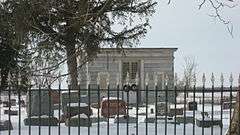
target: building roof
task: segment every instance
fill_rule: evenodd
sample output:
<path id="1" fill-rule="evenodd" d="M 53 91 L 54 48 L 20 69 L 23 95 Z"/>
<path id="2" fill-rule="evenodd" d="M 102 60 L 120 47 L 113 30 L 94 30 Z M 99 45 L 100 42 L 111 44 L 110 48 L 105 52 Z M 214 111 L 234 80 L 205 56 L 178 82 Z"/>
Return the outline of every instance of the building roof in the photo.
<path id="1" fill-rule="evenodd" d="M 152 47 L 144 47 L 138 48 L 132 47 L 134 48 L 123 48 L 123 50 L 165 50 L 163 49 L 169 50 L 173 50 L 175 51 L 179 48 L 172 47 L 174 48 L 167 47 L 155 48 L 157 47 L 150 48 Z M 101 48 L 101 50 L 122 50 L 119 48 Z"/>

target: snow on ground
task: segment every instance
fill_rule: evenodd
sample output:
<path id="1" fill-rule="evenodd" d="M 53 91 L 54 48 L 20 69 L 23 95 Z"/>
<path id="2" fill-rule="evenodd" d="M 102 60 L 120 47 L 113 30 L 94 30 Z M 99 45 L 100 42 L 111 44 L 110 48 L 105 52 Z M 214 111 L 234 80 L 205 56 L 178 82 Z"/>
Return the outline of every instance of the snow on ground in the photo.
<path id="1" fill-rule="evenodd" d="M 38 135 L 39 133 L 39 127 L 37 126 L 31 126 L 31 130 L 28 129 L 30 129 L 29 126 L 25 126 L 23 122 L 23 118 L 24 119 L 27 117 L 25 108 L 22 108 L 21 113 L 21 135 L 29 135 L 29 131 L 31 131 L 31 133 L 31 135 Z M 157 122 L 157 130 L 158 134 L 164 134 L 165 132 L 165 126 L 167 126 L 167 134 L 169 135 L 173 135 L 174 133 L 174 124 L 170 124 L 165 125 L 163 120 L 162 122 Z M 77 135 L 78 133 L 78 127 L 71 127 L 71 128 L 66 127 L 64 123 L 60 125 L 60 131 L 61 135 L 68 135 L 69 129 L 70 129 L 70 134 L 73 135 Z M 146 131 L 146 126 L 144 122 L 145 115 L 139 115 L 138 132 L 139 135 L 145 135 Z M 18 135 L 19 132 L 18 127 L 19 126 L 18 121 L 19 116 L 11 116 L 11 120 L 13 125 L 14 130 L 10 131 L 11 135 Z M 229 110 L 224 110 L 223 113 L 223 133 L 225 133 L 229 125 Z M 113 119 L 110 119 L 109 130 L 109 134 L 112 135 L 117 134 L 117 124 L 113 122 Z M 101 122 L 100 125 L 100 135 L 106 135 L 108 130 L 107 126 L 107 122 Z M 136 123 L 132 123 L 128 125 L 128 129 L 129 135 L 135 135 L 136 133 L 137 128 L 136 127 Z M 122 135 L 127 135 L 127 124 L 125 123 L 123 124 L 119 124 L 119 134 Z M 148 134 L 151 135 L 155 135 L 155 124 L 153 123 L 148 123 Z M 93 123 L 92 127 L 89 128 L 90 134 L 93 135 L 97 135 L 98 124 L 97 123 Z M 186 135 L 193 135 L 193 124 L 186 124 Z M 214 118 L 220 118 L 220 106 L 215 104 L 214 109 Z M 176 125 L 176 127 L 177 135 L 179 134 L 183 134 L 184 124 L 179 124 L 181 125 Z M 56 127 L 50 127 L 51 135 L 58 135 L 59 128 L 57 125 Z M 9 108 L 4 108 L 1 106 L 0 110 L 1 116 L 1 120 L 8 120 L 8 115 L 3 115 L 3 110 Z M 219 126 L 214 126 L 213 129 L 213 135 L 219 135 L 221 130 Z M 41 127 L 41 131 L 40 129 L 42 135 L 48 135 L 49 131 L 49 127 Z M 88 128 L 84 127 L 80 127 L 80 135 L 84 135 L 88 134 Z M 202 128 L 196 126 L 195 124 L 195 135 L 202 135 Z M 196 112 L 196 118 L 201 117 L 200 113 L 203 106 L 199 105 L 198 104 L 198 109 Z M 133 108 L 129 110 L 129 114 L 132 116 L 136 116 L 136 108 L 133 107 Z M 211 114 L 211 105 L 207 104 L 205 106 L 205 110 L 209 112 L 210 116 Z M 144 114 L 146 109 L 145 107 L 140 107 L 138 112 Z M 204 131 L 206 135 L 211 133 L 211 128 L 205 128 Z M 1 131 L 0 135 L 8 135 L 9 133 L 8 131 Z M 154 105 L 149 105 L 148 107 L 149 113 L 151 108 L 155 109 L 154 108 Z M 94 116 L 97 116 L 97 109 L 94 109 L 93 112 Z M 193 115 L 192 112 L 188 111 L 186 113 L 187 116 Z M 154 117 L 154 114 L 148 114 L 149 117 Z M 55 113 L 56 117 L 58 117 L 58 113 L 56 110 Z M 16 106 L 14 109 L 18 109 Z"/>

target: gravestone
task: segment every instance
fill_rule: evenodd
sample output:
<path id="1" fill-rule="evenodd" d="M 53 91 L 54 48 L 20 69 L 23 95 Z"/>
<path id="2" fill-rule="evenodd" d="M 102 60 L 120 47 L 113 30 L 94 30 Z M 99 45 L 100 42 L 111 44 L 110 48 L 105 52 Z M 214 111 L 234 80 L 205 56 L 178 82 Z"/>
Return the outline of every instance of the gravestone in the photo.
<path id="1" fill-rule="evenodd" d="M 3 102 L 3 107 L 11 107 L 11 102 L 7 101 L 3 101 L 2 104 Z"/>
<path id="2" fill-rule="evenodd" d="M 30 99 L 28 94 L 27 99 L 27 114 L 28 118 L 24 119 L 24 124 L 27 125 L 31 124 L 33 126 L 57 126 L 58 124 L 58 119 L 54 117 L 53 116 L 54 112 L 53 107 L 53 103 L 50 96 L 49 91 L 41 91 L 39 96 L 39 92 L 37 91 L 32 91 L 31 93 L 31 97 Z M 31 105 L 30 103 L 31 101 Z M 31 114 L 30 112 L 31 110 Z"/>
<path id="3" fill-rule="evenodd" d="M 222 103 L 223 110 L 232 109 L 235 107 L 236 102 L 223 102 L 223 105 Z"/>
<path id="4" fill-rule="evenodd" d="M 80 114 L 79 118 L 78 115 L 74 116 L 69 119 L 66 120 L 65 125 L 71 127 L 76 127 L 80 126 L 84 127 L 88 127 L 92 126 L 92 122 L 90 117 L 84 114 Z"/>
<path id="5" fill-rule="evenodd" d="M 191 101 L 193 102 L 188 102 L 188 110 L 190 111 L 197 110 L 198 106 L 197 102 L 195 102 Z"/>
<path id="6" fill-rule="evenodd" d="M 78 91 L 70 91 L 70 93 L 69 95 L 69 91 L 64 91 L 61 93 L 62 105 L 62 110 L 64 115 L 67 115 L 67 104 L 70 103 L 77 103 L 79 102 Z M 82 95 L 81 93 L 81 103 L 88 103 L 88 99 L 87 95 Z M 69 96 L 70 95 L 70 99 Z"/>
<path id="7" fill-rule="evenodd" d="M 13 130 L 13 127 L 11 121 L 7 120 L 5 121 L 0 121 L 0 131 L 9 130 Z"/>
<path id="8" fill-rule="evenodd" d="M 4 110 L 4 114 L 11 115 L 18 115 L 18 110 L 10 110 L 6 109 L 8 110 Z"/>
<path id="9" fill-rule="evenodd" d="M 16 102 L 17 104 L 16 99 L 10 99 L 10 102 L 11 106 L 16 106 Z"/>
<path id="10" fill-rule="evenodd" d="M 58 119 L 52 116 L 51 117 L 43 115 L 44 116 L 37 117 L 39 116 L 33 116 L 29 118 L 24 119 L 24 124 L 27 126 L 31 124 L 31 126 L 57 126 L 59 121 L 58 120 Z"/>
<path id="11" fill-rule="evenodd" d="M 26 105 L 25 101 L 21 99 L 22 100 L 18 101 L 18 105 L 20 105 L 22 107 L 26 107 Z"/>
<path id="12" fill-rule="evenodd" d="M 93 114 L 93 112 L 91 108 L 89 108 L 89 105 L 85 103 L 79 103 L 81 104 L 75 103 L 70 103 L 70 105 L 69 103 L 67 107 L 66 105 L 66 109 L 67 111 L 65 115 L 64 113 L 61 117 L 60 122 L 64 122 L 68 119 L 79 114 L 84 114 L 89 117 Z"/>
<path id="13" fill-rule="evenodd" d="M 179 115 L 183 115 L 184 109 L 182 108 L 170 108 L 169 112 L 169 116 L 174 117 L 172 116 Z"/>
<path id="14" fill-rule="evenodd" d="M 40 91 L 41 95 L 40 96 L 38 91 L 32 91 L 31 94 L 31 99 L 29 99 L 29 94 L 27 97 L 27 116 L 40 116 L 38 115 L 43 116 L 41 115 L 53 116 L 54 111 L 53 110 L 52 108 L 53 106 L 52 100 L 49 101 L 49 95 L 48 91 Z M 31 110 L 31 115 L 30 112 L 30 108 Z M 31 101 L 31 105 L 30 107 L 30 103 Z M 50 107 L 51 104 L 51 109 Z M 41 113 L 40 111 L 41 108 Z M 41 103 L 40 101 L 41 99 Z"/>
<path id="15" fill-rule="evenodd" d="M 156 112 L 158 116 L 161 116 L 168 115 L 170 108 L 169 102 L 167 105 L 166 102 L 157 102 L 157 112 Z"/>

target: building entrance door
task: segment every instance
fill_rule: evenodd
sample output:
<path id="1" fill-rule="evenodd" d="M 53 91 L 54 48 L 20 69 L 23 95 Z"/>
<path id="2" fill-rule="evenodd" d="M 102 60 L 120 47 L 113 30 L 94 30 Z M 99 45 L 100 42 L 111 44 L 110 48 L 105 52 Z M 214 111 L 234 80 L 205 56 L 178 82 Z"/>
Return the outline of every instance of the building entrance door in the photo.
<path id="1" fill-rule="evenodd" d="M 129 94 L 129 100 L 128 100 L 130 104 L 134 104 L 140 101 L 141 100 L 140 83 L 141 78 L 140 73 L 140 66 L 139 61 L 123 61 L 122 68 L 122 79 L 123 79 L 122 81 L 124 85 L 128 83 L 130 84 L 131 85 L 136 84 L 136 79 L 138 75 L 138 89 L 135 91 L 129 91 L 129 93 L 125 92 L 123 94 L 124 101 L 127 101 L 127 94 Z M 127 82 L 127 74 L 129 74 L 129 76 L 128 81 L 130 82 Z"/>

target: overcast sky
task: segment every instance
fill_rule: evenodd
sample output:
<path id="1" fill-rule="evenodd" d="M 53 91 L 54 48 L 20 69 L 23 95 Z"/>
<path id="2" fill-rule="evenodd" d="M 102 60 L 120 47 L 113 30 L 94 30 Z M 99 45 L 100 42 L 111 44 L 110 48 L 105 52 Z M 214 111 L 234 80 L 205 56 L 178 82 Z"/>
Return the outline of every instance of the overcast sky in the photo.
<path id="1" fill-rule="evenodd" d="M 204 72 L 208 74 L 208 78 L 212 71 L 219 75 L 215 78 L 219 78 L 220 72 L 224 73 L 227 77 L 232 72 L 236 78 L 240 70 L 240 60 L 239 62 L 240 54 L 240 7 L 236 7 L 235 9 L 226 9 L 225 13 L 226 20 L 231 19 L 234 29 L 234 38 L 231 37 L 226 28 L 226 26 L 209 16 L 209 14 L 214 13 L 209 9 L 208 5 L 204 6 L 201 10 L 198 10 L 198 3 L 194 0 L 186 0 L 182 1 L 178 0 L 173 1 L 169 6 L 166 1 L 158 0 L 158 4 L 156 13 L 151 19 L 151 23 L 152 29 L 148 33 L 145 39 L 142 40 L 140 47 L 175 47 L 179 48 L 175 55 L 175 72 L 182 73 L 183 57 L 186 56 L 194 56 L 199 65 L 198 70 L 200 75 Z M 224 80 L 228 81 L 228 77 Z M 237 3 L 240 5 L 239 1 L 235 3 Z M 235 79 L 235 83 L 238 81 Z"/>

